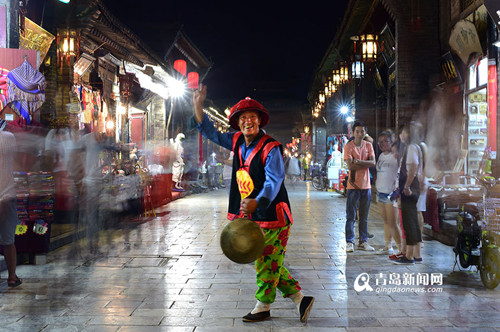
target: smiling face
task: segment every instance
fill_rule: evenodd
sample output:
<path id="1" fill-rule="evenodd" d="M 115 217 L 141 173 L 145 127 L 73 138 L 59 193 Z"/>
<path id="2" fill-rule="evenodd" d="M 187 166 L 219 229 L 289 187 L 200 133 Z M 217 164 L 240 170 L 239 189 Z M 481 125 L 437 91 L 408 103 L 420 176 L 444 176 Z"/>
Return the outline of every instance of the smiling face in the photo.
<path id="1" fill-rule="evenodd" d="M 384 152 L 388 152 L 391 151 L 391 145 L 392 143 L 390 137 L 389 137 L 385 135 L 381 135 L 378 139 L 378 143 L 380 150 Z"/>
<path id="2" fill-rule="evenodd" d="M 259 112 L 255 111 L 245 111 L 240 114 L 238 121 L 238 125 L 245 138 L 250 138 L 252 139 L 259 134 L 261 120 Z"/>

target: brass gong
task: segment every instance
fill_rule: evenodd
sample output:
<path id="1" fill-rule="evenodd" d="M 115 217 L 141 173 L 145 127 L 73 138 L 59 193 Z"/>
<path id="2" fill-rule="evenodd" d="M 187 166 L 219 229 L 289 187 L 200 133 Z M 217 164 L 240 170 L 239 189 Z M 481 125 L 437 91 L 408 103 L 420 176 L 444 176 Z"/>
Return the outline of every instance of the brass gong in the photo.
<path id="1" fill-rule="evenodd" d="M 246 218 L 236 218 L 227 224 L 222 231 L 220 239 L 220 243 L 223 253 L 232 261 L 237 263 L 244 264 L 252 262 L 262 255 L 265 245 L 264 233 L 259 225 L 255 222 Z"/>

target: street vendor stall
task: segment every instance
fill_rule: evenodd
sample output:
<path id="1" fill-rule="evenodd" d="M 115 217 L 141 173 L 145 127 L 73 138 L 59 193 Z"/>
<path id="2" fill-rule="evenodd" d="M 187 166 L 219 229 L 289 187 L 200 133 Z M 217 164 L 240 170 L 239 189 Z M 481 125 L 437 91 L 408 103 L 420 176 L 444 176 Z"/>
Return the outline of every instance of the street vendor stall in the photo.
<path id="1" fill-rule="evenodd" d="M 54 218 L 54 184 L 52 172 L 43 172 L 43 162 L 40 157 L 44 147 L 42 143 L 46 132 L 39 122 L 39 110 L 45 99 L 45 77 L 37 70 L 39 63 L 39 56 L 36 50 L 0 49 L 0 63 L 2 73 L 0 81 L 1 108 L 0 113 L 1 118 L 7 122 L 5 130 L 13 133 L 16 139 L 15 174 L 17 201 L 18 223 L 15 240 L 16 248 L 19 253 L 42 254 L 49 251 L 50 233 L 50 226 Z"/>
<path id="2" fill-rule="evenodd" d="M 477 202 L 482 196 L 482 186 L 476 182 L 473 177 L 456 173 L 444 174 L 439 183 L 431 183 L 428 189 L 426 205 L 425 222 L 431 226 L 433 231 L 439 232 L 442 227 L 442 223 L 446 220 L 450 220 L 454 224 L 458 213 L 466 202 Z"/>

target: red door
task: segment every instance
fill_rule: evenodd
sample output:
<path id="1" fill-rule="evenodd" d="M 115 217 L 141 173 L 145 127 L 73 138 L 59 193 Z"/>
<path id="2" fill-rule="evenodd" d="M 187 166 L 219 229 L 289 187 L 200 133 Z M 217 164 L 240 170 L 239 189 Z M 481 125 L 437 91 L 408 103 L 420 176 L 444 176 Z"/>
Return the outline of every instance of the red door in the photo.
<path id="1" fill-rule="evenodd" d="M 135 114 L 131 114 L 130 117 L 130 135 L 131 141 L 137 145 L 138 149 L 142 149 L 142 144 L 144 140 L 144 121 L 145 117 L 144 113 L 137 113 Z"/>

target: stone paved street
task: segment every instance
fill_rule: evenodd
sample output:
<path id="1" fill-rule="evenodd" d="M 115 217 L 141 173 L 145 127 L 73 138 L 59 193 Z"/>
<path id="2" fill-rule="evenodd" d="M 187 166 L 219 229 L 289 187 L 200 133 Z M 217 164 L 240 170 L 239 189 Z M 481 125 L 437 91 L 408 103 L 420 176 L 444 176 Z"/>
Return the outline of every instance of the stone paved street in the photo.
<path id="1" fill-rule="evenodd" d="M 315 296 L 316 300 L 307 325 L 301 324 L 292 302 L 279 296 L 271 309 L 272 320 L 256 323 L 243 323 L 241 318 L 254 307 L 255 275 L 253 264 L 240 265 L 231 262 L 222 254 L 219 244 L 219 234 L 226 222 L 227 192 L 223 190 L 188 196 L 170 203 L 157 211 L 158 217 L 143 223 L 129 232 L 129 244 L 125 243 L 123 231 L 114 231 L 111 242 L 100 246 L 101 256 L 75 255 L 70 245 L 49 253 L 46 265 L 23 265 L 18 267 L 18 274 L 25 282 L 16 289 L 8 289 L 4 271 L 0 283 L 0 331 L 7 331 L 294 331 L 451 331 L 500 331 L 500 287 L 493 291 L 484 288 L 477 273 L 453 271 L 454 258 L 452 248 L 426 237 L 423 252 L 423 265 L 395 266 L 386 256 L 357 251 L 346 255 L 344 247 L 345 199 L 337 193 L 314 190 L 309 183 L 288 184 L 295 222 L 292 228 L 285 264 L 302 285 L 304 293 Z M 390 281 L 390 273 L 409 274 L 409 276 L 442 274 L 442 285 L 422 286 L 380 285 Z M 378 249 L 383 246 L 383 224 L 373 203 L 369 221 L 369 231 L 376 235 L 370 242 Z M 371 278 L 368 284 L 373 290 L 354 291 L 355 280 L 362 272 Z M 395 292 L 391 293 L 380 291 L 389 288 Z"/>

